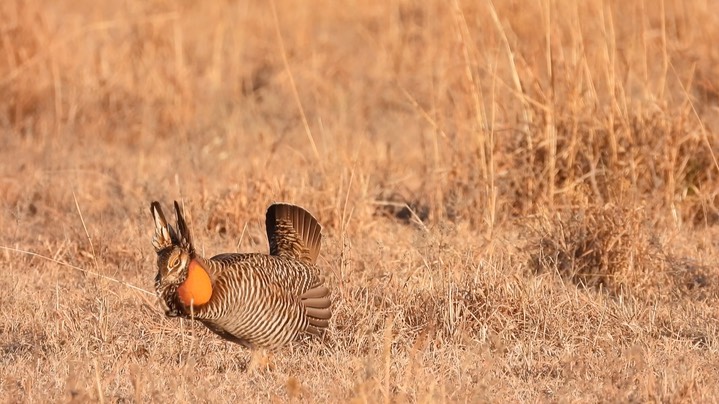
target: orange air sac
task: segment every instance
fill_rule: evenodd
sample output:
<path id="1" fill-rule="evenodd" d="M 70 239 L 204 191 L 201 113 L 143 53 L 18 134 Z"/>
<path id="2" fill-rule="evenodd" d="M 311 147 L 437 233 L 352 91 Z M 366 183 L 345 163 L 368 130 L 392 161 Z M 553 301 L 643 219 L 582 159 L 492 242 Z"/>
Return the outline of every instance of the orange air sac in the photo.
<path id="1" fill-rule="evenodd" d="M 195 259 L 190 262 L 187 278 L 177 290 L 177 293 L 180 300 L 185 306 L 189 307 L 191 304 L 196 307 L 204 304 L 208 302 L 212 294 L 212 285 L 209 275 L 206 271 Z"/>

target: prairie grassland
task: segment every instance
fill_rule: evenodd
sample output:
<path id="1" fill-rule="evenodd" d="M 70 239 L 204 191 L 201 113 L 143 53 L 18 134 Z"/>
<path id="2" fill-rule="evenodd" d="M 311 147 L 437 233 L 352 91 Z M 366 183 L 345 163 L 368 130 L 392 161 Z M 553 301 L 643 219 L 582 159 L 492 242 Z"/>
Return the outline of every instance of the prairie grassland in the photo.
<path id="1" fill-rule="evenodd" d="M 715 402 L 719 400 L 719 164 L 719 3 L 711 1 L 417 1 L 211 2 L 127 0 L 123 2 L 8 0 L 0 2 L 0 228 L 0 287 L 4 301 L 0 324 L 0 397 L 2 401 L 211 402 L 275 401 L 374 402 L 560 401 L 565 402 Z M 327 341 L 300 344 L 268 356 L 226 343 L 194 323 L 165 318 L 152 294 L 155 267 L 149 201 L 183 200 L 197 245 L 209 255 L 239 250 L 267 252 L 262 216 L 269 203 L 280 200 L 307 206 L 325 227 L 320 263 L 335 294 L 335 313 Z"/>

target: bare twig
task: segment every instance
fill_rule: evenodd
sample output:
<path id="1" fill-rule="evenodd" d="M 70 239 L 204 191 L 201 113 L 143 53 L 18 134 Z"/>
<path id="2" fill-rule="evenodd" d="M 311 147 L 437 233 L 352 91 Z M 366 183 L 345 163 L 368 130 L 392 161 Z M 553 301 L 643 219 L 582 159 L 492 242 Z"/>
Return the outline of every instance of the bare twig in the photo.
<path id="1" fill-rule="evenodd" d="M 135 290 L 154 296 L 154 293 L 133 285 L 127 282 L 123 281 L 104 275 L 73 265 L 69 263 L 52 258 L 30 251 L 0 245 L 0 249 L 36 257 L 73 269 L 83 273 L 96 276 L 122 285 Z"/>
<path id="2" fill-rule="evenodd" d="M 275 2 L 272 0 L 270 2 L 277 36 L 284 67 L 289 77 L 291 87 L 294 98 L 301 116 L 302 122 L 307 136 L 318 163 L 322 171 L 324 171 L 324 166 L 321 159 L 303 107 L 299 97 L 299 95 L 293 75 L 290 69 L 284 42 L 281 32 Z"/>
<path id="3" fill-rule="evenodd" d="M 83 217 L 75 192 L 72 192 L 75 204 L 85 233 L 90 245 L 92 256 L 95 266 L 96 271 L 99 271 L 99 267 L 94 247 L 91 236 L 90 236 Z"/>

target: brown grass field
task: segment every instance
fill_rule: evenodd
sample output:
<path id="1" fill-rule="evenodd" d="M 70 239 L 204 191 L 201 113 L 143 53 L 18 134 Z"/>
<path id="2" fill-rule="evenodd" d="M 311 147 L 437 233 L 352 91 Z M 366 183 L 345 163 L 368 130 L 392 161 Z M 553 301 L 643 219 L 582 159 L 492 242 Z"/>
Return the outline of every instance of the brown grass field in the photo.
<path id="1" fill-rule="evenodd" d="M 719 2 L 707 0 L 377 1 L 127 1 L 123 2 L 10 0 L 0 2 L 0 288 L 4 300 L 0 317 L 0 402 L 719 402 Z M 250 351 L 222 340 L 194 322 L 165 318 L 154 295 L 155 258 L 149 202 L 167 203 L 183 200 L 198 249 L 209 255 L 235 251 L 267 251 L 263 220 L 266 207 L 275 200 L 306 206 L 325 227 L 320 266 L 333 290 L 335 312 L 326 341 L 311 340 L 271 354 Z"/>

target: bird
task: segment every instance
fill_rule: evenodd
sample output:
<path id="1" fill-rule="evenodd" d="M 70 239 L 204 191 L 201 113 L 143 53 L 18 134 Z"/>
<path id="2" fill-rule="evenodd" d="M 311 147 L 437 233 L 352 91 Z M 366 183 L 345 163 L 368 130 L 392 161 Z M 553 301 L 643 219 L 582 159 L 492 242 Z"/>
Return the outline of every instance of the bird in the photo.
<path id="1" fill-rule="evenodd" d="M 166 316 L 198 320 L 210 330 L 224 339 L 252 349 L 278 349 L 308 334 L 323 336 L 332 316 L 330 289 L 324 284 L 324 279 L 316 264 L 321 245 L 322 229 L 317 220 L 301 206 L 285 203 L 272 203 L 266 211 L 265 222 L 270 254 L 256 253 L 224 253 L 206 259 L 195 250 L 190 232 L 179 204 L 175 200 L 176 228 L 168 224 L 159 202 L 153 201 L 150 205 L 155 227 L 152 243 L 157 254 L 157 273 L 155 279 L 155 290 Z"/>

